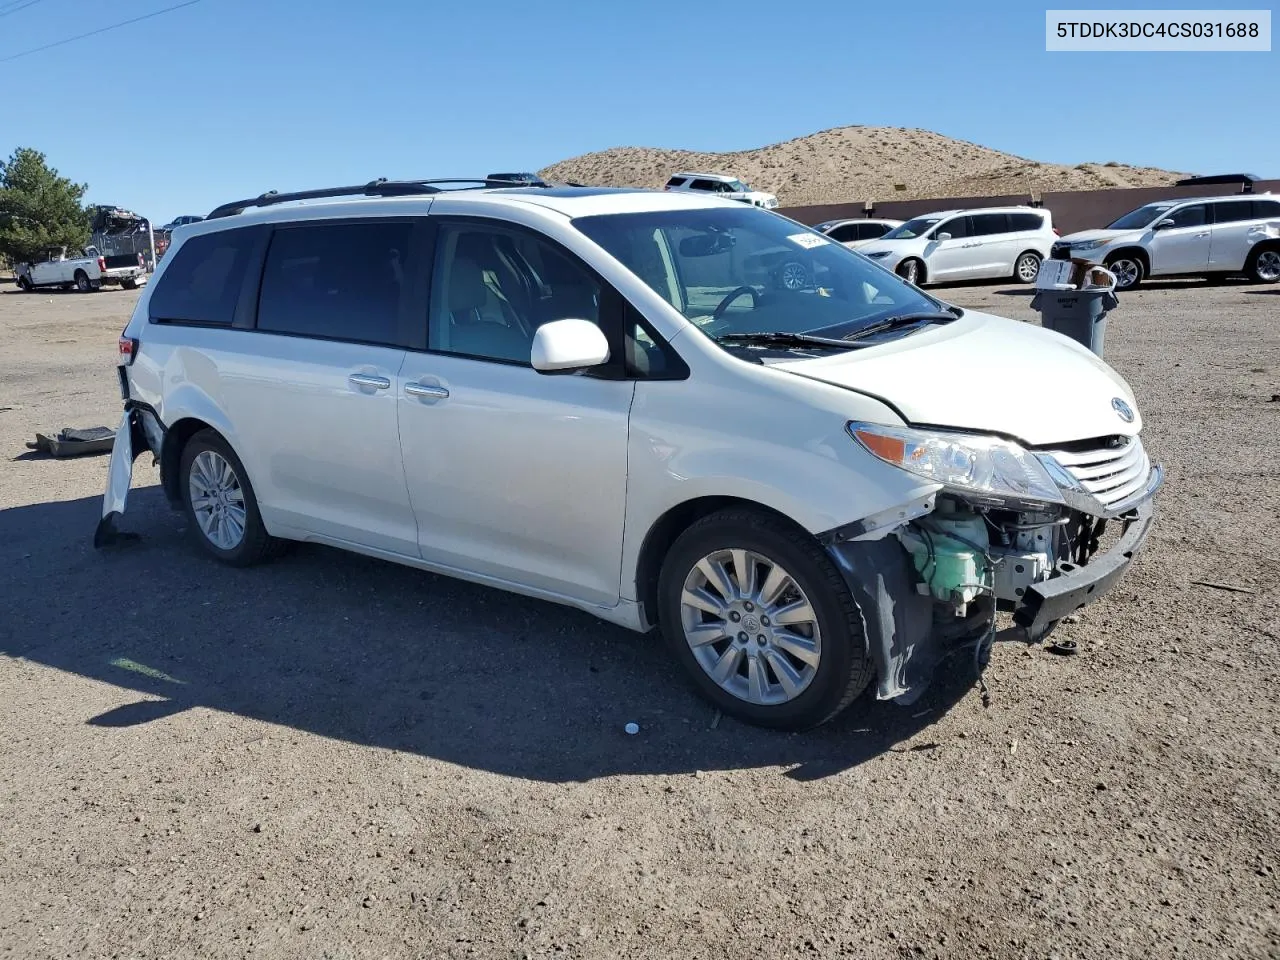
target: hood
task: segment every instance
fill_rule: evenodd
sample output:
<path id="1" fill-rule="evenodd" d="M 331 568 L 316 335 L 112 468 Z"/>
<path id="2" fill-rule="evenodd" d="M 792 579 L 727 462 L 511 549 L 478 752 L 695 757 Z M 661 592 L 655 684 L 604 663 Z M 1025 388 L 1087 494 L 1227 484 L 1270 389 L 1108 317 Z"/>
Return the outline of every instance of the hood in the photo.
<path id="1" fill-rule="evenodd" d="M 1066 244 L 1074 244 L 1092 240 L 1115 240 L 1125 238 L 1137 238 L 1143 235 L 1144 230 L 1127 230 L 1103 228 L 1082 231 L 1070 234 L 1061 238 L 1058 242 Z"/>
<path id="2" fill-rule="evenodd" d="M 1130 388 L 1115 372 L 1086 348 L 1063 336 L 1034 325 L 969 311 L 960 319 L 948 325 L 931 327 L 879 346 L 817 358 L 777 363 L 771 367 L 873 396 L 899 411 L 908 423 L 1001 434 L 1031 446 L 1047 446 L 1112 435 L 1136 435 L 1143 424 Z M 1133 423 L 1126 423 L 1112 405 L 1119 398 L 1134 411 Z"/>
<path id="3" fill-rule="evenodd" d="M 881 238 L 864 242 L 857 248 L 864 254 L 869 254 L 874 252 L 901 255 L 906 252 L 927 243 L 923 238 L 884 239 Z"/>

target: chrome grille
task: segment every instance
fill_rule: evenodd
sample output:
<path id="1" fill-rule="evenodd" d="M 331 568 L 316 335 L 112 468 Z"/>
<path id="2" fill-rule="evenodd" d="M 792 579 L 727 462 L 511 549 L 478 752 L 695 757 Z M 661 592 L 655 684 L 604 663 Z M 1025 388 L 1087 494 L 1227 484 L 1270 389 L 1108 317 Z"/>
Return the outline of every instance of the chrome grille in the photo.
<path id="1" fill-rule="evenodd" d="M 1128 438 L 1122 446 L 1101 448 L 1084 451 L 1046 451 L 1085 491 L 1106 507 L 1111 507 L 1124 501 L 1144 488 L 1150 476 L 1151 464 L 1139 437 Z"/>

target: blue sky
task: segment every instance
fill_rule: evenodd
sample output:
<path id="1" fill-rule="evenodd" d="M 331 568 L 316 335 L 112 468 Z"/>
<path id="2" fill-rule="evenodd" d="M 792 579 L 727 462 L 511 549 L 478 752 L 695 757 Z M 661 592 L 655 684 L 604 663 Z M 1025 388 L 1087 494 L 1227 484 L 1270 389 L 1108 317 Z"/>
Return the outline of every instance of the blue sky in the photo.
<path id="1" fill-rule="evenodd" d="M 89 200 L 127 206 L 159 222 L 269 189 L 299 189 L 372 179 L 476 175 L 499 169 L 533 169 L 582 152 L 626 144 L 726 151 L 754 147 L 845 124 L 917 126 L 1046 162 L 1116 161 L 1200 172 L 1248 172 L 1280 177 L 1280 128 L 1270 114 L 1280 53 L 1046 53 L 1043 3 L 1001 2 L 868 3 L 845 0 L 652 4 L 621 0 L 440 3 L 436 0 L 202 0 L 194 5 L 101 35 L 1 63 L 0 156 L 21 145 L 41 149 L 63 174 L 90 184 Z M 0 0 L 0 58 L 170 6 L 179 0 L 41 0 L 7 15 Z"/>

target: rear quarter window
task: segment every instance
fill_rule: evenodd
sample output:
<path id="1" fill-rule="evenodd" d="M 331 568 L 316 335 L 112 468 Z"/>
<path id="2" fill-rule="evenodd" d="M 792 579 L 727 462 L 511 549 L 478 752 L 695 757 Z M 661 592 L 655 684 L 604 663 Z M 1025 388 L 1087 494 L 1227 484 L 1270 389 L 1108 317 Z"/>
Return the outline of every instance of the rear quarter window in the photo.
<path id="1" fill-rule="evenodd" d="M 670 188 L 679 187 L 685 183 L 685 179 L 677 176 L 672 176 L 665 185 Z"/>
<path id="2" fill-rule="evenodd" d="M 1044 220 L 1042 216 L 1034 213 L 1013 213 L 1009 215 L 1011 232 L 1038 231 L 1043 227 Z"/>
<path id="3" fill-rule="evenodd" d="M 172 255 L 171 261 L 158 279 L 149 302 L 149 314 L 151 321 L 231 326 L 242 285 L 260 231 L 254 227 L 215 232 L 190 238 Z"/>

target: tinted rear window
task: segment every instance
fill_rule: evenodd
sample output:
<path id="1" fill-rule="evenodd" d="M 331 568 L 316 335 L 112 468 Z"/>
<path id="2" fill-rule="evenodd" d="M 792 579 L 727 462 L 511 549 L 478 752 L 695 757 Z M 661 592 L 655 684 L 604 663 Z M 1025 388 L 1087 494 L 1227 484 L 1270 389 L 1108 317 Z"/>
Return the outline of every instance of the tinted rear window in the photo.
<path id="1" fill-rule="evenodd" d="M 719 184 L 710 180 L 702 179 L 693 179 L 690 184 L 690 188 L 697 190 L 714 191 L 718 189 Z"/>
<path id="2" fill-rule="evenodd" d="M 1214 213 L 1214 221 L 1219 224 L 1233 222 L 1246 221 L 1254 218 L 1253 209 L 1254 205 L 1252 201 L 1246 200 L 1216 203 L 1212 205 Z"/>
<path id="3" fill-rule="evenodd" d="M 395 344 L 400 340 L 398 319 L 412 226 L 409 222 L 369 221 L 359 223 L 302 225 L 277 229 L 272 238 L 264 269 L 259 302 L 257 326 L 261 331 L 380 344 Z"/>
<path id="4" fill-rule="evenodd" d="M 245 273 L 259 230 L 254 228 L 242 228 L 192 237 L 179 248 L 158 281 L 149 301 L 149 312 L 152 320 L 220 325 L 231 325 Z"/>
<path id="5" fill-rule="evenodd" d="M 1008 215 L 1003 213 L 975 214 L 970 219 L 972 227 L 972 236 L 984 236 L 1005 233 L 1009 231 L 1008 220 Z"/>
<path id="6" fill-rule="evenodd" d="M 1257 219 L 1280 217 L 1280 201 L 1272 200 L 1255 200 L 1253 217 Z"/>

